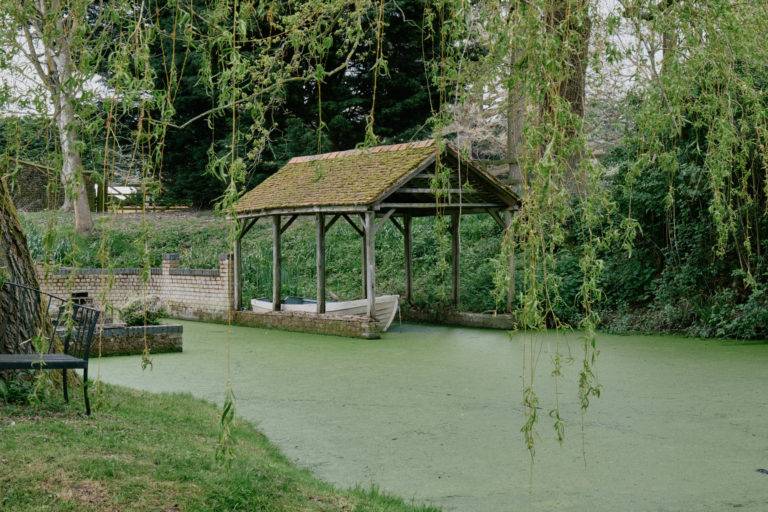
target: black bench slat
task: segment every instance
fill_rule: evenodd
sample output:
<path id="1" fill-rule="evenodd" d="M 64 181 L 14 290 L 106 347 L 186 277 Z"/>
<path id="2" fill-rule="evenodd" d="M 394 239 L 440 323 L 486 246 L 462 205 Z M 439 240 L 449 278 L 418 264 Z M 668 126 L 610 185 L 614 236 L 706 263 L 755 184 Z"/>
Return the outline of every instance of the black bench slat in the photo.
<path id="1" fill-rule="evenodd" d="M 77 358 L 66 354 L 46 354 L 41 356 L 40 354 L 0 354 L 0 369 L 39 369 L 43 368 L 52 369 L 82 369 L 86 367 L 87 363 L 84 359 Z"/>

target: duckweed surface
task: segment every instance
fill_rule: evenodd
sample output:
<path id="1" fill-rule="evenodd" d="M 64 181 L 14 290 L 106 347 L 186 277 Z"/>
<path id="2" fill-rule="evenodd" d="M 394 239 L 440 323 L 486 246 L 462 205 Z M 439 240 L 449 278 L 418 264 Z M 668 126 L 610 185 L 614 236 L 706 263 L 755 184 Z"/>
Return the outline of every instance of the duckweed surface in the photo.
<path id="1" fill-rule="evenodd" d="M 104 381 L 154 391 L 184 391 L 221 404 L 225 385 L 226 347 L 229 342 L 238 414 L 253 422 L 290 457 L 320 477 L 343 486 L 376 486 L 405 498 L 437 504 L 449 511 L 489 512 L 528 511 L 768 511 L 768 476 L 757 470 L 768 467 L 768 343 L 743 343 L 656 336 L 600 336 L 599 378 L 605 389 L 603 397 L 594 402 L 584 420 L 584 437 L 576 397 L 576 363 L 567 368 L 561 390 L 562 409 L 568 421 L 565 445 L 556 443 L 546 409 L 554 393 L 550 360 L 557 342 L 576 357 L 580 351 L 578 334 L 542 334 L 537 389 L 542 399 L 540 437 L 533 466 L 521 439 L 522 412 L 520 404 L 524 333 L 511 337 L 499 331 L 414 325 L 398 325 L 380 341 L 366 341 L 184 321 L 184 353 L 153 356 L 153 369 L 142 371 L 139 357 L 105 358 L 93 364 Z"/>

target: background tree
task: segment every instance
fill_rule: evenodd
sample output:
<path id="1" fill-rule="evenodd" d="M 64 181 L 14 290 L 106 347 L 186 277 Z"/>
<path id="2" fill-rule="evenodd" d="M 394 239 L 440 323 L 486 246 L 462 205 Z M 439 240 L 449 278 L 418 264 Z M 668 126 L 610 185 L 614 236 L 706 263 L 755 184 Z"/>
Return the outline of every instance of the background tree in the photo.
<path id="1" fill-rule="evenodd" d="M 635 226 L 635 250 L 631 259 L 612 254 L 607 261 L 612 272 L 606 273 L 607 309 L 626 313 L 611 315 L 615 325 L 638 329 L 660 330 L 708 336 L 755 338 L 768 336 L 768 285 L 766 231 L 766 147 L 768 97 L 766 93 L 768 52 L 756 35 L 768 31 L 768 6 L 764 2 L 704 3 L 693 9 L 686 2 L 638 2 L 624 4 L 622 15 L 633 28 L 642 52 L 644 79 L 637 81 L 626 101 L 631 121 L 620 144 L 607 161 L 618 170 L 610 185 L 627 223 Z M 654 61 L 663 50 L 664 61 L 659 70 Z"/>
<path id="2" fill-rule="evenodd" d="M 321 82 L 311 79 L 286 85 L 282 101 L 269 112 L 266 120 L 271 132 L 263 152 L 256 159 L 247 159 L 246 188 L 250 188 L 278 169 L 293 156 L 353 148 L 364 140 L 367 116 L 371 108 L 376 42 L 374 38 L 363 38 L 351 56 L 345 51 L 348 43 L 342 35 L 331 37 L 321 63 L 324 69 L 335 69 L 346 62 L 346 72 L 323 77 Z M 422 27 L 426 0 L 391 1 L 384 3 L 383 52 L 387 59 L 389 75 L 398 79 L 379 81 L 375 112 L 377 134 L 383 141 L 392 143 L 428 137 L 432 134 L 428 122 L 437 100 L 433 93 L 426 63 L 434 57 L 434 42 L 426 39 Z M 166 200 L 187 202 L 200 207 L 209 207 L 222 195 L 225 185 L 212 174 L 206 172 L 209 148 L 216 153 L 225 151 L 231 131 L 231 117 L 213 116 L 201 119 L 182 129 L 171 128 L 166 137 L 162 179 Z M 179 90 L 172 105 L 179 121 L 193 118 L 215 106 L 218 90 L 207 88 L 199 78 L 205 50 L 180 39 L 176 44 L 177 62 L 183 62 L 178 79 Z M 168 75 L 163 69 L 165 57 L 171 53 L 174 12 L 165 10 L 156 21 L 163 30 L 153 49 L 153 65 L 161 89 Z M 361 18 L 362 31 L 371 35 L 376 19 L 375 5 L 369 5 Z M 240 52 L 255 59 L 264 52 L 264 48 L 245 41 Z M 342 30 L 355 7 L 350 4 L 343 8 L 334 29 Z M 303 61 L 297 74 L 304 74 L 314 68 L 315 62 Z M 247 112 L 240 112 L 240 125 L 252 123 Z M 207 9 L 203 2 L 194 2 L 195 7 L 201 14 Z M 268 24 L 264 19 L 253 22 L 264 31 Z"/>
<path id="3" fill-rule="evenodd" d="M 78 104 L 92 95 L 87 86 L 95 78 L 100 46 L 99 39 L 104 39 L 106 20 L 102 6 L 89 0 L 40 0 L 25 2 L 3 0 L 0 4 L 0 16 L 6 21 L 0 29 L 0 63 L 18 77 L 24 82 L 16 85 L 24 97 L 22 107 L 50 115 L 58 131 L 58 142 L 61 154 L 61 180 L 65 194 L 65 207 L 74 209 L 76 230 L 82 234 L 92 230 L 92 221 L 81 154 L 83 149 L 81 135 L 83 119 L 78 117 Z M 31 76 L 35 79 L 23 81 Z"/>

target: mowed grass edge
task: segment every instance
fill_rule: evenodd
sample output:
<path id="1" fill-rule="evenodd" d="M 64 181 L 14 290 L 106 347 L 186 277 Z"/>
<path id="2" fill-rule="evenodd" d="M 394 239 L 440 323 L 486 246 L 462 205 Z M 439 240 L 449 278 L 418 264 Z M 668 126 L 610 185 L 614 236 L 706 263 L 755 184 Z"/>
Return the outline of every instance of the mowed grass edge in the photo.
<path id="1" fill-rule="evenodd" d="M 293 464 L 252 425 L 238 418 L 233 426 L 234 454 L 227 464 L 216 460 L 219 410 L 213 405 L 184 394 L 154 394 L 100 383 L 96 395 L 96 410 L 90 418 L 82 416 L 80 399 L 66 406 L 51 399 L 36 407 L 11 405 L 0 402 L 0 510 L 5 511 L 289 511 L 436 512 L 435 508 L 407 504 L 401 499 L 384 495 L 375 489 L 340 490 Z"/>

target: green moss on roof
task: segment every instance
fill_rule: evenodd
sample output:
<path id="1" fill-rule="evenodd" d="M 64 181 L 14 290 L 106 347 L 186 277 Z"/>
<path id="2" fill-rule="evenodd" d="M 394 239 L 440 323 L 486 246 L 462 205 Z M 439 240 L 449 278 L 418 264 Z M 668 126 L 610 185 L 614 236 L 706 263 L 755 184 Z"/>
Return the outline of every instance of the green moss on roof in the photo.
<path id="1" fill-rule="evenodd" d="M 361 206 L 373 204 L 399 180 L 414 170 L 423 162 L 435 154 L 437 144 L 432 140 L 377 147 L 293 158 L 280 170 L 243 196 L 235 207 L 239 214 L 258 212 L 268 210 L 301 208 L 317 206 Z"/>

